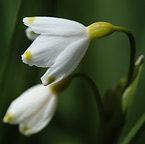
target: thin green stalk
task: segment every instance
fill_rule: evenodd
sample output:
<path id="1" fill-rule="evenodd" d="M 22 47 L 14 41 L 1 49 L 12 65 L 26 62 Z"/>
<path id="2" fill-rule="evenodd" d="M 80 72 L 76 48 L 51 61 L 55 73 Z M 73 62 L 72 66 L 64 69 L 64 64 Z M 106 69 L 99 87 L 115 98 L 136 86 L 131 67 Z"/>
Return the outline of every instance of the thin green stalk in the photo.
<path id="1" fill-rule="evenodd" d="M 99 116 L 101 121 L 104 121 L 104 110 L 102 101 L 97 87 L 95 83 L 88 75 L 81 73 L 76 73 L 72 75 L 71 74 L 71 78 L 81 77 L 88 81 L 88 82 L 90 85 L 90 86 L 92 89 L 94 93 L 97 105 L 98 109 Z"/>
<path id="2" fill-rule="evenodd" d="M 134 37 L 132 33 L 127 29 L 122 27 L 116 26 L 114 26 L 115 31 L 125 32 L 123 33 L 127 34 L 128 38 L 129 36 L 130 46 L 130 53 L 131 51 L 130 58 L 130 63 L 128 75 L 128 81 L 127 86 L 131 83 L 133 76 L 134 67 L 135 59 L 136 49 L 136 45 Z"/>
<path id="3" fill-rule="evenodd" d="M 9 63 L 11 56 L 12 51 L 12 47 L 15 37 L 16 33 L 16 29 L 18 25 L 18 19 L 20 12 L 22 1 L 23 0 L 19 0 L 18 7 L 17 8 L 17 12 L 15 21 L 12 32 L 8 46 L 6 53 L 6 55 L 4 57 L 3 64 L 0 70 L 1 70 L 0 73 L 0 87 L 1 89 L 3 84 L 5 77 L 4 79 L 6 72 L 7 68 L 9 67 Z"/>
<path id="4" fill-rule="evenodd" d="M 11 57 L 12 49 L 13 44 L 16 33 L 16 29 L 18 24 L 18 20 L 19 14 L 21 8 L 22 0 L 19 0 L 17 11 L 15 22 L 13 28 L 11 35 L 10 40 L 8 44 L 8 46 L 6 52 L 6 53 L 3 60 L 3 64 L 0 69 L 0 87 L 1 91 L 0 100 L 0 104 L 3 105 L 4 103 L 4 98 L 5 100 L 4 93 L 5 82 L 6 84 L 5 79 L 7 76 L 6 72 L 7 73 L 8 72 L 9 62 Z M 4 131 L 1 134 L 0 139 L 1 137 L 1 141 L 5 141 L 6 138 L 7 140 L 7 135 L 4 135 L 7 133 L 7 129 L 4 130 L 4 125 L 1 124 L 0 127 L 1 131 Z M 1 108 L 0 113 L 0 117 L 2 121 L 3 113 L 3 108 Z"/>
<path id="5" fill-rule="evenodd" d="M 122 144 L 130 144 L 134 143 L 145 130 L 145 115 L 144 113 L 141 117 L 131 130 L 125 138 L 121 143 Z"/>

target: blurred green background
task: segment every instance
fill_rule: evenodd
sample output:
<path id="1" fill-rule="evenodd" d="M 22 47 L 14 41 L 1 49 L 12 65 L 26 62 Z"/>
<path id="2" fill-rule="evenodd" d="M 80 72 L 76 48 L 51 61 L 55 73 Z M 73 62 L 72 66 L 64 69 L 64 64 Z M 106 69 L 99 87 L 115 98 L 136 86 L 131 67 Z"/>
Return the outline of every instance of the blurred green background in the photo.
<path id="1" fill-rule="evenodd" d="M 31 43 L 25 36 L 25 27 L 22 22 L 22 18 L 28 16 L 52 16 L 70 19 L 77 21 L 87 26 L 96 21 L 103 21 L 127 28 L 134 34 L 137 46 L 137 53 L 136 58 L 140 55 L 145 53 L 145 16 L 144 18 L 145 10 L 145 1 L 141 0 L 94 0 L 22 0 L 22 4 L 17 21 L 17 25 L 15 33 L 14 41 L 12 44 L 12 50 L 11 55 L 4 78 L 2 87 L 0 88 L 2 92 L 0 95 L 0 144 L 58 144 L 93 144 L 96 138 L 98 126 L 98 112 L 94 96 L 89 86 L 85 80 L 79 79 L 75 79 L 71 84 L 67 90 L 59 95 L 59 102 L 57 111 L 54 117 L 48 126 L 40 132 L 30 138 L 27 138 L 18 132 L 18 127 L 9 125 L 2 122 L 3 117 L 11 101 L 17 97 L 25 90 L 31 86 L 41 82 L 40 77 L 44 74 L 45 70 L 23 64 L 21 60 L 21 55 Z M 129 42 L 127 36 L 122 33 L 115 33 L 110 36 L 102 39 L 92 41 L 84 58 L 81 62 L 79 66 L 75 71 L 84 72 L 94 79 L 103 98 L 103 96 L 106 90 L 117 83 L 122 76 L 126 75 L 128 71 L 130 51 L 129 50 Z M 3 62 L 10 39 L 16 18 L 17 9 L 19 0 L 0 0 L 0 14 L 1 20 L 0 24 L 1 32 L 0 45 L 0 69 L 4 63 Z M 143 69 L 135 97 L 127 115 L 127 121 L 119 137 L 118 144 L 120 143 L 140 117 L 145 111 L 145 70 Z M 145 143 L 145 134 L 144 132 L 134 144 L 141 144 Z"/>

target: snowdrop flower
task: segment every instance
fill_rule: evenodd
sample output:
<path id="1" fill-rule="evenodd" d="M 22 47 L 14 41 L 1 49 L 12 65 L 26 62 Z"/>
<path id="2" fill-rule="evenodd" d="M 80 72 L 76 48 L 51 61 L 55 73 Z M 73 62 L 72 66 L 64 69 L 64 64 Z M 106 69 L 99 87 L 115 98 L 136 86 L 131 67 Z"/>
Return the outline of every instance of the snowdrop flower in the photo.
<path id="1" fill-rule="evenodd" d="M 113 28 L 111 24 L 107 23 L 95 23 L 87 27 L 75 21 L 58 18 L 48 17 L 27 17 L 23 19 L 24 24 L 30 28 L 36 35 L 37 33 L 37 37 L 32 44 L 28 48 L 22 56 L 22 60 L 23 62 L 32 66 L 34 65 L 40 67 L 44 67 L 48 68 L 48 69 L 45 74 L 41 77 L 42 83 L 45 85 L 52 83 L 52 84 L 57 82 L 64 78 L 73 72 L 80 62 L 81 60 L 84 56 L 86 52 L 91 39 L 100 38 L 112 33 L 113 32 Z M 33 35 L 28 35 L 29 39 L 33 39 L 35 38 L 31 36 Z M 105 24 L 105 29 L 104 27 Z"/>
<path id="2" fill-rule="evenodd" d="M 38 132 L 42 129 L 49 123 L 53 116 L 56 110 L 57 104 L 57 95 L 51 91 L 51 90 L 50 86 L 44 86 L 41 84 L 34 86 L 27 90 L 23 93 L 18 98 L 13 101 L 9 107 L 3 120 L 4 122 L 12 124 L 19 124 L 19 129 L 22 134 L 26 135 L 30 135 Z"/>

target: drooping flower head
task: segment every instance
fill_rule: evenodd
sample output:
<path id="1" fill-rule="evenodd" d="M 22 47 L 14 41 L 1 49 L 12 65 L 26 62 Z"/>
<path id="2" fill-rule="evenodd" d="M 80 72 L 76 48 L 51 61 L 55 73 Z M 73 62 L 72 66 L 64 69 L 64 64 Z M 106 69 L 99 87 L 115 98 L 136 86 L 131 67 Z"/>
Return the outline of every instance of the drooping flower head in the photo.
<path id="1" fill-rule="evenodd" d="M 73 21 L 62 19 L 46 17 L 32 17 L 30 18 L 24 18 L 23 20 L 24 24 L 31 28 L 32 31 L 39 35 L 32 44 L 26 51 L 22 57 L 23 62 L 29 64 L 30 66 L 34 65 L 40 67 L 47 67 L 48 69 L 41 79 L 44 85 L 46 85 L 54 81 L 56 82 L 62 79 L 70 74 L 78 65 L 85 54 L 89 44 L 90 40 L 88 36 L 87 29 L 86 27 L 79 23 Z"/>
<path id="2" fill-rule="evenodd" d="M 34 65 L 40 67 L 44 67 L 48 68 L 47 72 L 41 77 L 42 82 L 45 86 L 51 83 L 55 83 L 61 80 L 72 73 L 78 65 L 84 56 L 86 52 L 91 39 L 99 38 L 103 37 L 112 33 L 114 29 L 112 25 L 108 23 L 95 23 L 87 27 L 75 21 L 58 18 L 48 17 L 27 17 L 23 19 L 24 24 L 29 27 L 28 28 L 26 32 L 26 33 L 29 39 L 34 40 L 34 42 L 28 48 L 22 56 L 22 58 L 23 62 L 32 66 Z"/>
<path id="3" fill-rule="evenodd" d="M 16 99 L 12 102 L 8 109 L 4 118 L 4 122 L 12 124 L 19 124 L 19 129 L 22 134 L 26 135 L 30 135 L 38 132 L 41 130 L 49 123 L 53 116 L 56 110 L 57 104 L 57 95 L 53 92 L 49 86 L 44 86 L 41 84 L 34 86 L 27 90 L 23 93 Z"/>

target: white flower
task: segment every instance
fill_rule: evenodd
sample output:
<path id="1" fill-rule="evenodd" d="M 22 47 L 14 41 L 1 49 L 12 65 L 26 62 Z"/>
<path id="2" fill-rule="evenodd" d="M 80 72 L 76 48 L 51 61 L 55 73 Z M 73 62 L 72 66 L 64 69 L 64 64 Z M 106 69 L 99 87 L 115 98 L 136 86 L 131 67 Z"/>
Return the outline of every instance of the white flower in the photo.
<path id="1" fill-rule="evenodd" d="M 54 114 L 57 106 L 57 95 L 52 92 L 50 88 L 50 86 L 44 86 L 41 84 L 34 86 L 27 90 L 23 93 L 16 99 L 12 102 L 8 109 L 4 118 L 4 122 L 6 122 L 12 124 L 19 124 L 19 131 L 25 135 L 30 135 L 35 133 L 39 131 L 45 127 L 50 121 Z"/>
<path id="2" fill-rule="evenodd" d="M 87 49 L 90 42 L 90 39 L 88 33 L 88 28 L 81 24 L 77 22 L 69 20 L 59 18 L 45 17 L 32 17 L 28 18 L 24 18 L 23 20 L 24 24 L 30 28 L 31 28 L 30 31 L 32 31 L 37 34 L 37 38 L 34 41 L 22 56 L 22 58 L 23 62 L 32 66 L 34 65 L 40 67 L 44 67 L 48 68 L 47 72 L 43 75 L 41 79 L 43 84 L 47 85 L 51 83 L 56 83 L 70 74 L 71 74 L 78 65 L 85 54 Z M 29 35 L 29 39 L 33 39 L 36 37 L 32 37 L 33 36 Z"/>

